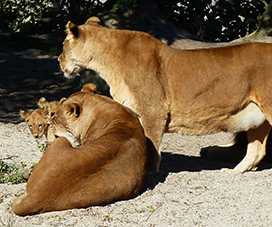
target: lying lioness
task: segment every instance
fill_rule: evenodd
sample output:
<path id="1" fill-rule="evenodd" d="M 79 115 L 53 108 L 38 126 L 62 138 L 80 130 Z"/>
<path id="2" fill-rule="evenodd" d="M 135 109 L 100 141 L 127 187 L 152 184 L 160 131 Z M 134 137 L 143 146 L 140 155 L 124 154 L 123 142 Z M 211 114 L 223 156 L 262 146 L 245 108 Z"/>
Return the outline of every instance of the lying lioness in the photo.
<path id="1" fill-rule="evenodd" d="M 139 116 L 147 137 L 152 141 L 158 151 L 164 132 L 176 132 L 188 135 L 195 135 L 215 133 L 222 131 L 227 132 L 247 131 L 248 141 L 247 153 L 245 157 L 232 171 L 236 173 L 240 173 L 250 170 L 258 164 L 266 154 L 265 146 L 267 138 L 271 128 L 272 118 L 272 44 L 251 43 L 228 47 L 192 50 L 178 50 L 172 49 L 158 40 L 146 33 L 126 30 L 116 30 L 101 26 L 98 18 L 92 17 L 85 24 L 78 26 L 68 21 L 67 26 L 67 36 L 63 44 L 63 51 L 59 58 L 61 68 L 67 77 L 72 77 L 78 74 L 83 69 L 91 69 L 97 71 L 109 84 L 112 97 L 117 101 L 133 109 Z M 158 164 L 160 159 L 158 157 L 154 159 Z"/>
<path id="2" fill-rule="evenodd" d="M 26 193 L 15 199 L 12 205 L 13 211 L 19 215 L 28 215 L 50 211 L 62 210 L 74 208 L 87 207 L 94 205 L 102 205 L 119 200 L 128 199 L 135 197 L 141 192 L 145 179 L 146 149 L 146 139 L 141 125 L 137 117 L 131 110 L 108 98 L 93 93 L 92 89 L 93 85 L 88 84 L 83 87 L 82 91 L 74 94 L 60 104 L 58 108 L 52 117 L 51 126 L 56 135 L 63 136 L 54 140 L 45 153 L 29 178 L 26 189 Z M 73 137 L 82 144 L 74 149 L 69 141 Z"/>

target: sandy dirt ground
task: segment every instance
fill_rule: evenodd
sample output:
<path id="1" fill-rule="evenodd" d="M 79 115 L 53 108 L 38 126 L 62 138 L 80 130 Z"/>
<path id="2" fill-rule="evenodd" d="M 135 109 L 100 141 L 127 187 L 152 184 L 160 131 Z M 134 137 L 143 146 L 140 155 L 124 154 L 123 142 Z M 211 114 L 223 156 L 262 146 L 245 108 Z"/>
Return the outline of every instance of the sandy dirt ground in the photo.
<path id="1" fill-rule="evenodd" d="M 209 136 L 187 137 L 175 134 L 165 134 L 161 148 L 163 157 L 160 172 L 155 176 L 147 178 L 146 185 L 141 194 L 133 199 L 103 206 L 97 206 L 88 208 L 46 213 L 32 216 L 21 217 L 14 214 L 11 209 L 11 205 L 14 199 L 25 191 L 26 183 L 17 185 L 5 184 L 0 184 L 0 226 L 84 226 L 206 226 L 210 227 L 227 226 L 272 226 L 272 217 L 270 213 L 272 209 L 272 176 L 271 165 L 263 163 L 259 165 L 258 170 L 236 175 L 219 171 L 223 167 L 232 167 L 236 164 L 211 161 L 199 157 L 200 147 L 218 144 L 228 144 L 231 140 L 233 135 L 221 133 Z M 23 161 L 29 166 L 38 161 L 42 155 L 34 138 L 32 138 L 25 123 L 15 124 L 0 123 L 0 160 L 6 161 L 10 163 Z"/>

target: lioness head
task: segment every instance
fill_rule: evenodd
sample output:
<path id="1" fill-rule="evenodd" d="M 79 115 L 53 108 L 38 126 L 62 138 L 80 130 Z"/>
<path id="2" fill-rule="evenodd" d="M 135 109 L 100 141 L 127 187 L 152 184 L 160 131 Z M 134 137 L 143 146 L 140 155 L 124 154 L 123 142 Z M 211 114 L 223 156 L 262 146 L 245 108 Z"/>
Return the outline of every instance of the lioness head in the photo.
<path id="1" fill-rule="evenodd" d="M 87 56 L 84 56 L 84 51 L 83 53 L 86 36 L 85 37 L 88 30 L 90 29 L 88 25 L 95 25 L 99 26 L 100 20 L 96 17 L 91 17 L 91 18 L 87 20 L 85 24 L 81 26 L 80 27 L 76 25 L 69 21 L 66 26 L 67 37 L 66 38 L 63 43 L 63 50 L 62 54 L 58 58 L 60 65 L 61 68 L 64 73 L 65 77 L 70 78 L 79 75 L 79 72 L 86 68 L 86 66 L 91 59 L 90 58 L 89 60 Z"/>
<path id="2" fill-rule="evenodd" d="M 34 137 L 35 138 L 40 138 L 47 133 L 48 127 L 48 120 L 46 116 L 47 113 L 46 110 L 42 109 L 35 109 L 37 110 L 29 111 L 20 110 L 20 114 L 25 120 L 31 132 L 31 133 Z"/>
<path id="3" fill-rule="evenodd" d="M 51 113 L 50 126 L 55 136 L 66 137 L 74 148 L 80 145 L 82 140 L 86 134 L 88 129 L 87 128 L 90 122 L 86 122 L 90 114 L 87 109 L 89 108 L 86 99 L 90 96 L 96 92 L 96 86 L 90 83 L 84 86 L 82 90 L 85 93 L 75 93 L 73 98 L 73 94 L 68 100 L 62 99 L 59 103 L 58 108 L 56 108 L 54 112 L 52 109 Z M 89 104 L 91 105 L 91 101 Z"/>
<path id="4" fill-rule="evenodd" d="M 66 137 L 74 148 L 81 144 L 80 140 L 80 136 L 76 131 L 74 127 L 76 127 L 80 113 L 80 108 L 78 105 L 74 105 L 64 104 L 65 105 L 61 105 L 61 108 L 51 114 L 50 126 L 55 136 L 64 137 Z"/>

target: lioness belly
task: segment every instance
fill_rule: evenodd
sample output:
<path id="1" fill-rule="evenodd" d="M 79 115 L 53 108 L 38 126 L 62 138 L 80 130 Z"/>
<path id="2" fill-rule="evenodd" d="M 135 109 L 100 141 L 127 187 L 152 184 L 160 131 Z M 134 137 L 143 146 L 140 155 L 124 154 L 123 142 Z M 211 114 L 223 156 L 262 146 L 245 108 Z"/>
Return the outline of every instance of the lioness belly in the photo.
<path id="1" fill-rule="evenodd" d="M 186 125 L 186 124 L 175 125 L 170 123 L 169 128 L 169 132 L 176 132 L 187 135 L 199 135 L 216 133 L 221 131 L 228 132 L 233 132 L 248 131 L 249 129 L 253 129 L 258 127 L 267 119 L 259 107 L 254 103 L 249 103 L 246 107 L 237 113 L 233 115 L 227 113 L 221 115 L 217 117 L 208 118 L 202 118 L 206 120 L 201 121 L 198 119 L 191 118 L 190 124 Z"/>
<path id="2" fill-rule="evenodd" d="M 249 103 L 249 105 L 241 111 L 227 119 L 225 123 L 227 127 L 227 130 L 232 132 L 232 131 L 236 132 L 243 131 L 247 131 L 252 128 L 256 128 L 260 126 L 266 119 L 265 115 L 263 113 L 259 107 L 254 103 Z"/>

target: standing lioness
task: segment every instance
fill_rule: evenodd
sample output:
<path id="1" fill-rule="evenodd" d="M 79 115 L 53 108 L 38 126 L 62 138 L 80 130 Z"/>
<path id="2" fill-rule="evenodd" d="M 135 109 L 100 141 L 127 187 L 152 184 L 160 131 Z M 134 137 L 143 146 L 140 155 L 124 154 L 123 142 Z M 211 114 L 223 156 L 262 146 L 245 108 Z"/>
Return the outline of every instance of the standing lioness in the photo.
<path id="1" fill-rule="evenodd" d="M 67 36 L 63 44 L 63 52 L 59 58 L 61 68 L 67 77 L 74 76 L 84 69 L 91 69 L 97 71 L 106 81 L 109 85 L 111 94 L 115 100 L 131 108 L 139 115 L 147 137 L 152 141 L 158 150 L 164 132 L 177 132 L 189 135 L 215 133 L 221 131 L 237 132 L 242 131 L 247 131 L 249 141 L 245 158 L 234 168 L 233 172 L 240 173 L 251 169 L 257 165 L 266 154 L 265 148 L 266 140 L 271 128 L 272 120 L 272 44 L 252 43 L 227 47 L 196 50 L 174 50 L 146 33 L 124 30 L 115 30 L 99 25 L 99 19 L 92 17 L 84 25 L 78 26 L 68 21 L 67 26 Z"/>

